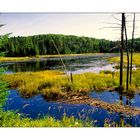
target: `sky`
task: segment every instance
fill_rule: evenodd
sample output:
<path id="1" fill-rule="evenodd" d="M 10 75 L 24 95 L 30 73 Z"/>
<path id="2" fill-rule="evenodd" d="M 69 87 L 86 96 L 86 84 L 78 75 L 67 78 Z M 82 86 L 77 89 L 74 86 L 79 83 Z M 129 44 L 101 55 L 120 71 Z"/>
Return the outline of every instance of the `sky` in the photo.
<path id="1" fill-rule="evenodd" d="M 13 32 L 11 36 L 25 36 L 43 34 L 58 34 L 71 35 L 84 36 L 98 38 L 102 38 L 112 40 L 119 40 L 120 38 L 120 25 L 121 21 L 119 21 L 121 18 L 121 14 L 113 13 L 1 13 L 0 16 L 0 24 L 7 24 L 0 29 L 0 35 Z M 126 14 L 126 18 L 128 22 L 127 25 L 128 26 L 127 30 L 128 34 L 128 38 L 131 38 L 133 14 Z M 135 36 L 140 38 L 140 14 L 136 13 L 136 21 L 137 19 L 136 26 L 136 32 Z"/>

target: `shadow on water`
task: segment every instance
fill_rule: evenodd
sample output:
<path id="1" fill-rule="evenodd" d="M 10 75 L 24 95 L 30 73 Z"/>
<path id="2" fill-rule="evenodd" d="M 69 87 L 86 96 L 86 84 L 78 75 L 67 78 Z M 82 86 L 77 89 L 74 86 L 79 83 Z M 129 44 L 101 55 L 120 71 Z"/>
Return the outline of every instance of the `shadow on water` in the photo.
<path id="1" fill-rule="evenodd" d="M 91 120 L 96 126 L 100 126 L 100 127 L 104 126 L 104 122 L 105 122 L 107 118 L 110 122 L 116 122 L 119 126 L 123 126 L 124 124 L 134 126 L 140 126 L 140 115 L 136 116 L 126 116 L 123 114 L 113 112 L 109 112 L 106 110 L 98 107 L 90 106 L 86 104 L 74 104 L 60 103 L 53 101 L 46 101 L 46 100 L 42 95 L 38 95 L 28 98 L 24 98 L 19 94 L 17 90 L 10 90 L 9 93 L 10 93 L 7 101 L 4 107 L 2 108 L 5 110 L 18 110 L 19 113 L 23 113 L 26 116 L 34 119 L 43 117 L 46 115 L 48 115 L 61 120 L 64 114 L 69 117 L 72 116 L 79 119 L 86 120 Z M 126 105 L 137 106 L 135 107 L 140 107 L 140 95 L 138 94 L 134 95 L 134 97 L 128 100 L 125 95 L 120 95 L 120 94 L 114 91 L 115 92 L 104 91 L 104 92 L 97 93 L 99 92 L 93 92 L 89 95 L 92 97 L 97 98 L 110 103 L 125 103 Z M 109 100 L 108 96 L 109 97 L 111 98 Z"/>

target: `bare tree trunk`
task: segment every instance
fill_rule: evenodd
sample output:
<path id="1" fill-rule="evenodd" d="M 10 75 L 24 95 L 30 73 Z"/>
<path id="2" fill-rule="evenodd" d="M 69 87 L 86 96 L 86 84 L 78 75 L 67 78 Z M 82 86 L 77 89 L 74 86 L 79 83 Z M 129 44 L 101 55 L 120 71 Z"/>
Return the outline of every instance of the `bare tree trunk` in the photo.
<path id="1" fill-rule="evenodd" d="M 123 58 L 124 44 L 124 34 L 125 20 L 125 13 L 122 13 L 122 21 L 121 34 L 121 41 L 120 54 L 120 91 L 124 90 L 123 89 Z"/>
<path id="2" fill-rule="evenodd" d="M 132 66 L 133 52 L 134 43 L 134 39 L 135 25 L 135 14 L 134 12 L 133 25 L 132 38 L 130 52 L 131 50 L 130 61 L 131 61 L 130 64 L 130 85 L 132 82 Z"/>
<path id="3" fill-rule="evenodd" d="M 125 21 L 125 44 L 127 55 L 127 69 L 126 82 L 126 91 L 128 91 L 129 87 L 129 53 L 128 42 L 127 35 L 126 22 L 126 18 Z"/>

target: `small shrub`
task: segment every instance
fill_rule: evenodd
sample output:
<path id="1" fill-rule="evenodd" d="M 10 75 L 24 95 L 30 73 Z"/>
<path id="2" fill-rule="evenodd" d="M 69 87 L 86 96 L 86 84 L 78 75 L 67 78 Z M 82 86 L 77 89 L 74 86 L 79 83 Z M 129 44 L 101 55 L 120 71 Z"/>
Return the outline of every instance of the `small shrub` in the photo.
<path id="1" fill-rule="evenodd" d="M 65 92 L 69 92 L 74 91 L 75 87 L 74 89 L 74 84 L 72 83 L 66 82 L 68 83 L 64 83 L 66 84 L 62 86 L 62 90 Z"/>
<path id="2" fill-rule="evenodd" d="M 66 97 L 66 94 L 61 91 L 60 89 L 53 87 L 51 88 L 47 88 L 43 90 L 43 94 L 45 98 L 45 99 L 49 101 L 50 100 L 56 100 L 61 98 L 61 99 Z"/>
<path id="3" fill-rule="evenodd" d="M 41 90 L 46 88 L 50 88 L 54 86 L 54 83 L 50 81 L 45 81 L 47 82 L 43 82 L 38 86 L 38 90 Z"/>

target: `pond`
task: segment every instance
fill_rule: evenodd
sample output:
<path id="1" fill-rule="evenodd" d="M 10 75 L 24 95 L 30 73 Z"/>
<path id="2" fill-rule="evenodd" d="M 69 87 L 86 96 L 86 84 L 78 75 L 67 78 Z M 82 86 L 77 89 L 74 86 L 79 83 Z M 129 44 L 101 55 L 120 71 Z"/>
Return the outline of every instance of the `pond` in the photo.
<path id="1" fill-rule="evenodd" d="M 114 64 L 109 64 L 109 61 L 108 63 L 107 58 L 115 56 L 117 56 L 120 54 L 94 54 L 92 55 L 71 56 L 66 56 L 62 58 L 66 67 L 68 73 L 72 72 L 73 74 L 77 74 L 87 72 L 93 72 L 98 73 L 102 70 L 107 70 L 114 71 Z M 19 62 L 8 62 L 0 63 L 0 66 L 2 66 L 7 69 L 7 72 L 5 73 L 11 73 L 20 72 L 33 71 L 50 70 L 64 70 L 64 66 L 63 66 L 61 61 L 59 57 L 53 57 L 49 58 L 43 58 L 31 60 Z"/>
<path id="2" fill-rule="evenodd" d="M 4 110 L 13 110 L 25 115 L 27 117 L 29 117 L 33 119 L 40 118 L 44 117 L 46 115 L 51 116 L 57 119 L 61 120 L 64 114 L 69 117 L 73 116 L 78 119 L 87 120 L 87 119 L 93 121 L 93 125 L 100 126 L 100 127 L 104 126 L 104 123 L 106 119 L 110 121 L 111 122 L 116 121 L 114 122 L 120 123 L 121 120 L 124 120 L 125 124 L 129 124 L 133 126 L 137 126 L 140 127 L 140 115 L 136 116 L 125 116 L 124 114 L 118 113 L 113 112 L 111 113 L 104 109 L 98 107 L 90 106 L 86 104 L 71 104 L 48 101 L 41 95 L 37 95 L 30 98 L 25 98 L 19 94 L 17 90 L 9 90 L 9 95 L 7 98 L 6 104 L 3 107 Z M 77 74 L 87 72 L 94 72 L 98 73 L 102 70 L 107 70 L 114 71 L 114 65 L 108 63 L 107 58 L 119 55 L 117 54 L 100 54 L 94 55 L 96 54 L 88 56 L 87 55 L 79 56 L 67 56 L 63 57 L 63 60 L 66 66 L 67 70 L 67 72 L 72 72 L 73 74 Z M 62 63 L 59 58 L 51 57 L 53 58 L 43 58 L 36 60 L 25 61 L 19 62 L 10 62 L 0 63 L 0 66 L 7 68 L 7 73 L 23 72 L 30 71 L 53 70 L 64 70 Z M 104 92 L 93 92 L 89 93 L 90 97 L 99 99 L 109 103 L 114 103 L 118 104 L 119 103 L 135 107 L 140 107 L 140 96 L 139 94 L 131 95 L 128 96 L 120 94 L 116 91 L 112 92 L 106 91 L 102 91 Z"/>
<path id="3" fill-rule="evenodd" d="M 94 125 L 102 127 L 104 125 L 104 121 L 107 119 L 111 122 L 115 121 L 119 123 L 122 118 L 126 124 L 129 124 L 133 126 L 137 126 L 140 127 L 140 115 L 136 116 L 126 116 L 122 114 L 118 113 L 111 113 L 104 109 L 87 105 L 85 104 L 70 104 L 54 102 L 50 102 L 46 101 L 44 97 L 41 95 L 37 95 L 31 98 L 24 98 L 19 94 L 17 90 L 10 90 L 9 93 L 6 103 L 3 107 L 4 110 L 18 110 L 18 113 L 22 113 L 26 116 L 34 119 L 38 118 L 42 118 L 43 116 L 48 115 L 61 120 L 61 119 L 64 114 L 69 117 L 72 116 L 79 119 L 85 120 L 87 119 L 93 121 Z M 102 92 L 94 92 L 90 93 L 90 96 L 96 98 L 101 99 L 104 101 L 111 103 L 116 103 L 120 101 L 120 97 L 119 93 L 115 92 L 104 91 Z M 133 98 L 129 99 L 129 103 L 130 101 L 132 106 L 140 107 L 140 95 L 136 94 Z M 126 96 L 122 95 L 121 102 L 122 100 L 125 104 L 126 102 Z"/>
<path id="4" fill-rule="evenodd" d="M 128 105 L 134 107 L 140 107 L 140 94 L 138 93 L 126 95 L 125 94 L 121 94 L 116 91 L 111 92 L 107 91 L 102 91 L 104 92 L 94 92 L 90 93 L 90 96 L 94 98 L 96 98 L 109 103 L 117 103 L 122 102 L 123 105 Z"/>

